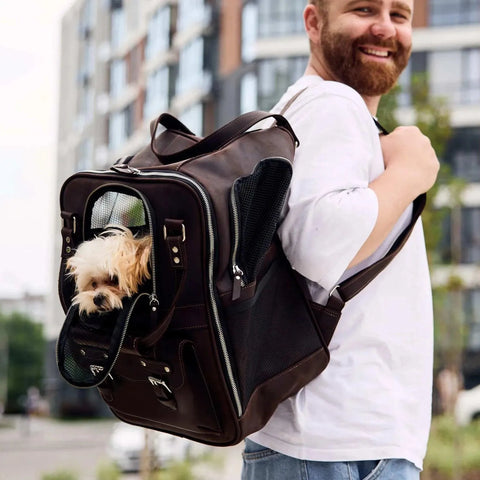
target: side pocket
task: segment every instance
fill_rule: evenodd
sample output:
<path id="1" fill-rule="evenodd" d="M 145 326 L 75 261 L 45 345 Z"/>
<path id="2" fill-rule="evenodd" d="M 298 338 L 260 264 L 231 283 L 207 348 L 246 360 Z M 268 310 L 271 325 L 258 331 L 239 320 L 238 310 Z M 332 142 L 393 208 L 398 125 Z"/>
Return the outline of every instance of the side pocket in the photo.
<path id="1" fill-rule="evenodd" d="M 253 173 L 248 176 L 237 179 L 232 188 L 231 195 L 231 211 L 233 238 L 232 245 L 231 264 L 234 281 L 234 297 L 238 297 L 240 288 L 255 280 L 263 258 L 273 239 L 290 182 L 292 171 L 290 161 L 280 158 L 270 158 L 260 161 Z"/>

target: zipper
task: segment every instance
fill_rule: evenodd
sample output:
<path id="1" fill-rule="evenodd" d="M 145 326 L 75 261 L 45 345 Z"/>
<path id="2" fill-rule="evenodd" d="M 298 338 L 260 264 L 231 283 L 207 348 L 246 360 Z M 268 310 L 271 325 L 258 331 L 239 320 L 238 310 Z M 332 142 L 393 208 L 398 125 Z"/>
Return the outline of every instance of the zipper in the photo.
<path id="1" fill-rule="evenodd" d="M 238 264 L 237 261 L 237 256 L 240 238 L 240 225 L 237 199 L 235 193 L 235 182 L 232 187 L 230 196 L 233 222 L 233 245 L 231 263 L 233 276 L 232 297 L 232 301 L 237 300 L 241 294 L 241 290 L 245 285 L 244 272 Z"/>
<path id="2" fill-rule="evenodd" d="M 143 203 L 147 215 L 149 227 L 149 233 L 152 240 L 151 256 L 152 280 L 152 292 L 149 296 L 149 305 L 152 311 L 155 312 L 159 306 L 159 302 L 157 294 L 156 273 L 156 266 L 155 243 L 153 240 L 153 219 L 149 203 L 146 197 L 138 190 L 132 187 L 128 186 L 127 189 L 135 193 Z M 110 186 L 114 187 L 119 185 L 112 183 L 108 183 L 94 190 L 88 197 L 86 203 L 86 208 L 90 203 L 90 199 L 99 189 L 103 190 L 107 190 Z M 140 171 L 136 169 L 132 169 L 127 166 L 131 174 L 138 176 Z M 84 223 L 83 232 L 83 237 L 85 240 L 85 225 Z M 104 171 L 100 172 L 94 172 L 90 171 L 89 173 L 108 173 Z M 84 211 L 84 218 L 86 218 L 86 211 Z"/>
<path id="3" fill-rule="evenodd" d="M 199 195 L 206 214 L 208 238 L 209 245 L 208 252 L 208 288 L 210 305 L 225 367 L 229 384 L 237 411 L 238 418 L 243 414 L 238 385 L 234 376 L 231 359 L 229 354 L 225 336 L 221 321 L 215 293 L 214 278 L 215 238 L 213 224 L 213 217 L 212 210 L 208 196 L 202 185 L 194 179 L 179 172 L 166 171 L 158 172 L 148 172 L 135 169 L 131 172 L 136 178 L 143 177 L 148 177 L 173 178 L 179 180 L 192 186 Z M 112 170 L 102 171 L 94 171 L 90 170 L 81 173 L 106 174 L 112 174 Z M 113 170 L 117 174 L 123 174 L 128 173 L 128 168 L 123 171 Z M 142 198 L 144 196 L 138 192 Z M 150 299 L 154 301 L 155 297 Z M 151 275 L 154 276 L 154 271 Z M 133 187 L 132 190 L 136 191 Z"/>

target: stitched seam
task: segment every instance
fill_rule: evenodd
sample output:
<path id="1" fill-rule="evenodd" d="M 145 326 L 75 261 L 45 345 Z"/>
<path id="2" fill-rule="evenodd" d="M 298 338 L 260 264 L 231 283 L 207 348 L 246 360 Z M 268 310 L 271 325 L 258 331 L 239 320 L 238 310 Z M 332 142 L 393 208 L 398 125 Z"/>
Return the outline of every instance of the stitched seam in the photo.
<path id="1" fill-rule="evenodd" d="M 384 459 L 381 459 L 378 464 L 371 473 L 367 475 L 363 480 L 373 480 L 378 479 L 381 474 L 386 467 L 388 461 Z"/>

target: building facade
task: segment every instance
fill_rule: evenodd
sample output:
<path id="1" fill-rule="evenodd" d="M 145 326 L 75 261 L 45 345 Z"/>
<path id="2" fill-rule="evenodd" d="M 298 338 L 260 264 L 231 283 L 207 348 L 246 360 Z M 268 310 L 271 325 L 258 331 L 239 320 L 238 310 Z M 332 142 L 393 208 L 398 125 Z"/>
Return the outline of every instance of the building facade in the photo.
<path id="1" fill-rule="evenodd" d="M 78 170 L 104 168 L 123 155 L 134 153 L 149 141 L 149 121 L 163 111 L 171 111 L 199 135 L 205 135 L 246 110 L 272 108 L 289 84 L 302 75 L 306 65 L 309 46 L 303 27 L 302 12 L 307 0 L 78 0 L 65 15 L 62 24 L 62 39 L 58 147 L 58 189 L 69 175 Z M 462 301 L 469 333 L 466 347 L 480 352 L 480 141 L 480 0 L 415 0 L 414 47 L 411 62 L 402 76 L 401 115 L 406 122 L 412 115 L 408 89 L 415 72 L 427 72 L 431 94 L 446 98 L 450 107 L 453 133 L 443 161 L 451 165 L 453 173 L 468 181 L 460 214 L 459 227 L 454 235 L 451 228 L 445 231 L 455 240 L 448 243 L 445 261 L 452 260 L 451 250 L 456 245 L 461 253 L 456 270 L 463 279 Z M 61 309 L 53 307 L 47 330 L 52 339 L 56 336 L 63 320 Z M 440 284 L 451 272 L 451 267 L 440 268 L 438 276 Z M 60 238 L 57 234 L 55 259 L 60 251 Z"/>

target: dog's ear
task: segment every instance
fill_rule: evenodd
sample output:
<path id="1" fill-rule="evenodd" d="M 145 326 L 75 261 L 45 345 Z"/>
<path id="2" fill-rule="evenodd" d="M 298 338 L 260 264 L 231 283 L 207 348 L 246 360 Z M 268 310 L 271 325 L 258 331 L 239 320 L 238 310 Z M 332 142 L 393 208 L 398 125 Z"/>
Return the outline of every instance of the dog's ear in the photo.
<path id="1" fill-rule="evenodd" d="M 139 270 L 139 275 L 143 280 L 151 278 L 150 277 L 149 265 L 152 245 L 152 240 L 150 236 L 146 236 L 138 240 L 137 253 L 138 264 Z"/>

